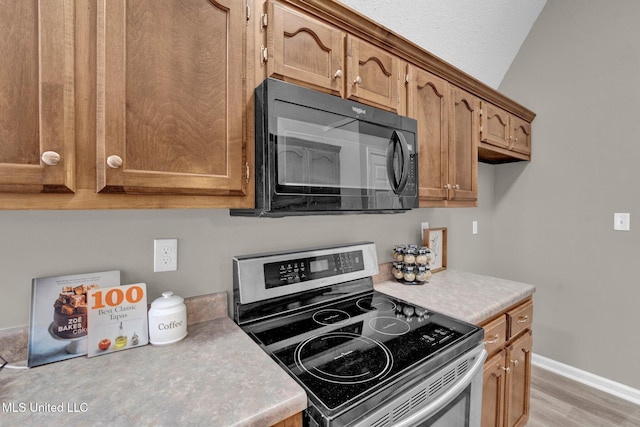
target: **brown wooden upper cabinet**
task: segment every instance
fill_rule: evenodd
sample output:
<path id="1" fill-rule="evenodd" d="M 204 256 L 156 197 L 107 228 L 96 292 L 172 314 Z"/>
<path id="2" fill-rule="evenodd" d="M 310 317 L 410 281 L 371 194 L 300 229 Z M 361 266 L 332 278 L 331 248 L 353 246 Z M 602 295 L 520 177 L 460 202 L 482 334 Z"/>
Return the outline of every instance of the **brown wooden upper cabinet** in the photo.
<path id="1" fill-rule="evenodd" d="M 97 191 L 104 192 L 178 194 L 242 194 L 245 177 L 245 164 L 243 160 L 243 40 L 245 21 L 245 9 L 242 2 L 234 0 L 169 0 L 161 2 L 150 0 L 98 0 L 97 21 Z"/>
<path id="2" fill-rule="evenodd" d="M 400 74 L 399 60 L 395 55 L 302 12 L 278 2 L 270 1 L 267 7 L 267 14 L 261 18 L 261 28 L 267 32 L 267 46 L 261 48 L 261 61 L 266 62 L 267 76 L 278 78 L 392 111 L 398 111 Z"/>
<path id="3" fill-rule="evenodd" d="M 486 101 L 481 101 L 481 123 L 480 132 L 481 152 L 486 152 L 489 161 L 491 161 L 491 151 L 494 147 L 496 162 L 500 159 L 500 153 L 505 157 L 502 161 L 508 161 L 510 155 L 511 161 L 524 160 L 530 160 L 531 150 L 531 124 L 524 120 Z"/>
<path id="4" fill-rule="evenodd" d="M 438 206 L 474 206 L 477 202 L 477 153 L 479 102 L 478 98 L 450 84 L 445 80 L 413 65 L 409 65 L 407 76 L 407 114 L 418 121 L 418 136 L 420 159 L 419 179 L 420 183 L 419 197 L 421 207 Z"/>
<path id="5" fill-rule="evenodd" d="M 0 14 L 0 55 L 2 59 L 0 74 L 0 192 L 58 192 L 67 193 L 75 191 L 74 80 L 74 2 L 70 0 L 42 0 L 38 2 L 30 1 L 16 1 L 4 2 Z"/>
<path id="6" fill-rule="evenodd" d="M 342 31 L 300 12 L 294 10 L 276 2 L 269 2 L 267 15 L 262 19 L 262 27 L 267 27 L 268 48 L 262 47 L 261 60 L 266 62 L 268 76 L 279 78 L 308 86 L 344 97 L 345 60 L 344 55 L 344 42 L 346 34 Z"/>
<path id="7" fill-rule="evenodd" d="M 396 112 L 398 111 L 398 85 L 401 79 L 400 72 L 399 59 L 394 55 L 356 37 L 347 35 L 347 78 L 345 83 L 347 88 L 347 98 L 365 103 Z"/>

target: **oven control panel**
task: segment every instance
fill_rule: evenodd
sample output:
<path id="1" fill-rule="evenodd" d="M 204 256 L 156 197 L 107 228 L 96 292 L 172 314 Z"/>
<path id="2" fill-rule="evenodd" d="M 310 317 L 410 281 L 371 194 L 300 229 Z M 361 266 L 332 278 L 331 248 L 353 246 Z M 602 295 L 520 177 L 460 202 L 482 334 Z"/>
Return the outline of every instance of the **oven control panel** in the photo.
<path id="1" fill-rule="evenodd" d="M 264 273 L 265 285 L 267 289 L 340 275 L 353 272 L 365 270 L 363 252 L 360 250 L 353 251 L 343 252 L 275 262 L 264 264 Z"/>
<path id="2" fill-rule="evenodd" d="M 249 304 L 272 300 L 273 298 L 286 297 L 299 293 L 360 280 L 366 281 L 378 273 L 376 247 L 372 241 L 295 250 L 238 256 L 233 258 L 234 288 L 234 295 L 240 304 Z M 368 287 L 374 288 L 371 282 Z"/>

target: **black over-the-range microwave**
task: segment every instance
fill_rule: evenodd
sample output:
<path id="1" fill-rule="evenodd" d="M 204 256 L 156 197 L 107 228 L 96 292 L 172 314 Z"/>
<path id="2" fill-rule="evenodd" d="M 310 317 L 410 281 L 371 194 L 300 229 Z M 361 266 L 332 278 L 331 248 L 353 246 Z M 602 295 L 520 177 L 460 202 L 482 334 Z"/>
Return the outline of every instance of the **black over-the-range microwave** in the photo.
<path id="1" fill-rule="evenodd" d="M 255 209 L 231 209 L 231 215 L 266 216 L 310 215 L 352 213 L 389 213 L 402 212 L 418 206 L 418 166 L 417 123 L 414 119 L 268 77 L 255 91 Z"/>

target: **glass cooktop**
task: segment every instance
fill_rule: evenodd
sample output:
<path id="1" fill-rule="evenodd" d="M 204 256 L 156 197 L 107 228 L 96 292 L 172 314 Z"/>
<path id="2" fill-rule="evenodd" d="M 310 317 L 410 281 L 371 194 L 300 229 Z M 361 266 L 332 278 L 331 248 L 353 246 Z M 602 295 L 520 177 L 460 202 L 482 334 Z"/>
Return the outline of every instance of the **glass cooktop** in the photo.
<path id="1" fill-rule="evenodd" d="M 479 328 L 377 292 L 364 294 L 290 315 L 260 322 L 244 328 L 247 332 L 305 388 L 312 399 L 330 411 L 336 411 L 400 380 L 416 368 L 427 369 L 428 362 L 437 360 L 438 365 L 477 345 L 483 337 Z M 479 334 L 476 340 L 470 337 L 475 334 Z"/>

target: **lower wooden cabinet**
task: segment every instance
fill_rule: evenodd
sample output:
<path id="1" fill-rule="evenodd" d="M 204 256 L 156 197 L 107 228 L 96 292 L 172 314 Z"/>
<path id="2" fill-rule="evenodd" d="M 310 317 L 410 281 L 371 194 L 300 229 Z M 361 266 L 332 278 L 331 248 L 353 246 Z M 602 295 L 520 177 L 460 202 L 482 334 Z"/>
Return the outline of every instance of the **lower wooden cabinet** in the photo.
<path id="1" fill-rule="evenodd" d="M 530 403 L 532 338 L 531 324 L 533 313 L 533 304 L 529 297 L 524 302 L 492 319 L 482 325 L 485 330 L 485 344 L 489 355 L 484 367 L 482 413 L 482 427 L 520 427 L 526 425 L 529 417 Z"/>
<path id="2" fill-rule="evenodd" d="M 277 423 L 270 427 L 302 427 L 303 424 L 302 413 L 300 412 L 284 420 Z"/>
<path id="3" fill-rule="evenodd" d="M 506 371 L 505 367 L 506 353 L 504 350 L 489 359 L 485 362 L 483 379 L 482 422 L 481 426 L 492 426 L 499 427 L 503 426 L 504 412 L 504 396 L 506 385 Z"/>
<path id="4" fill-rule="evenodd" d="M 532 331 L 528 330 L 525 334 L 515 340 L 507 349 L 505 364 L 507 369 L 505 403 L 505 419 L 508 427 L 525 426 L 529 418 L 530 406 L 531 359 L 532 345 Z"/>

